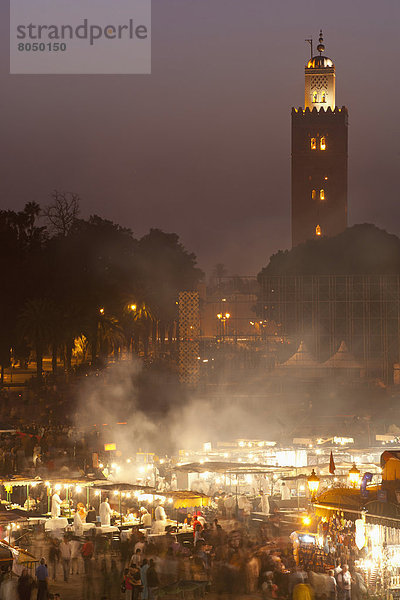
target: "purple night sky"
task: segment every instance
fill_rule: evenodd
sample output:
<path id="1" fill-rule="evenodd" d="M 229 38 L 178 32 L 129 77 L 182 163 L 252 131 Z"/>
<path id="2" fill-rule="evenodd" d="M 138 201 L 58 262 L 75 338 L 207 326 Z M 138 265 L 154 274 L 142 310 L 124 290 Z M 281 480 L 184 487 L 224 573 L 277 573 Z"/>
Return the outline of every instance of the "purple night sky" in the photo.
<path id="1" fill-rule="evenodd" d="M 290 246 L 290 110 L 304 103 L 304 66 L 310 54 L 304 39 L 313 36 L 315 46 L 320 27 L 324 30 L 326 53 L 336 65 L 336 103 L 349 108 L 349 224 L 371 221 L 391 232 L 400 234 L 400 208 L 397 175 L 400 169 L 399 120 L 399 46 L 400 0 L 336 0 L 331 2 L 305 0 L 153 0 L 153 73 L 149 76 L 9 76 L 8 11 L 3 0 L 0 8 L 1 38 L 1 189 L 0 208 L 21 208 L 27 200 L 48 204 L 53 189 L 78 192 L 82 199 L 82 216 L 96 213 L 131 228 L 136 236 L 144 235 L 151 226 L 178 233 L 186 247 L 197 254 L 200 266 L 209 271 L 216 262 L 224 262 L 231 274 L 253 275 L 264 265 L 272 252 Z"/>

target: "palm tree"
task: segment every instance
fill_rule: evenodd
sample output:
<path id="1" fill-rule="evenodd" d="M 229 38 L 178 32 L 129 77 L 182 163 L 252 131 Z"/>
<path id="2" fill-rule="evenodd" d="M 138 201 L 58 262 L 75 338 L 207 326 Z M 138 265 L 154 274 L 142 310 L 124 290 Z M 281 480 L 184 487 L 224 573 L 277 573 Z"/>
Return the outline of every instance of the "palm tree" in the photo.
<path id="1" fill-rule="evenodd" d="M 99 308 L 97 312 L 88 319 L 84 333 L 90 344 L 91 354 L 91 364 L 96 365 L 99 354 L 104 359 L 109 353 L 124 344 L 126 340 L 123 330 L 118 321 L 114 316 L 109 316 L 104 308 Z"/>
<path id="2" fill-rule="evenodd" d="M 143 343 L 144 356 L 148 357 L 149 339 L 151 334 L 154 317 L 150 308 L 150 307 L 143 302 L 138 305 L 134 315 L 134 321 L 137 326 L 138 331 L 139 335 L 142 339 Z"/>
<path id="3" fill-rule="evenodd" d="M 43 365 L 43 355 L 52 340 L 56 321 L 54 305 L 42 298 L 28 300 L 18 318 L 18 330 L 22 338 L 25 338 L 35 351 L 36 355 L 37 373 L 37 377 L 40 381 L 42 377 Z"/>
<path id="4" fill-rule="evenodd" d="M 148 356 L 149 340 L 155 318 L 151 309 L 144 301 L 141 301 L 136 303 L 125 303 L 120 322 L 123 328 L 127 342 L 130 347 L 134 346 L 135 351 L 138 352 L 138 343 L 141 338 L 143 344 L 144 356 Z"/>
<path id="5" fill-rule="evenodd" d="M 121 346 L 125 344 L 126 340 L 124 333 L 118 321 L 115 317 L 102 315 L 102 319 L 99 319 L 98 328 L 99 354 L 104 359 L 113 350 L 115 355 L 116 352 Z"/>

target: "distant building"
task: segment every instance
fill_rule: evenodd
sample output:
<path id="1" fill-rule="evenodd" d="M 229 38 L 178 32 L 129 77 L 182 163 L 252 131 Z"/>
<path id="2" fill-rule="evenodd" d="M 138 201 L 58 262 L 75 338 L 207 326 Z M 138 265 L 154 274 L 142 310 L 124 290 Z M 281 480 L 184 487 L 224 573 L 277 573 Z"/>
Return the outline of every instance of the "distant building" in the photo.
<path id="1" fill-rule="evenodd" d="M 319 55 L 311 57 L 305 68 L 305 108 L 292 108 L 292 247 L 311 239 L 322 236 L 335 236 L 347 227 L 348 114 L 347 107 L 338 108 L 335 103 L 335 66 L 330 58 L 323 56 L 325 48 L 321 31 L 317 48 Z"/>
<path id="2" fill-rule="evenodd" d="M 264 319 L 282 324 L 282 329 L 286 337 L 294 342 L 291 353 L 300 346 L 294 356 L 285 364 L 306 373 L 313 371 L 317 361 L 330 372 L 351 375 L 355 378 L 365 375 L 370 378 L 380 378 L 386 383 L 393 382 L 393 369 L 395 369 L 395 383 L 400 383 L 399 371 L 400 343 L 399 331 L 400 315 L 400 276 L 383 274 L 385 275 L 298 275 L 264 276 L 261 282 Z"/>

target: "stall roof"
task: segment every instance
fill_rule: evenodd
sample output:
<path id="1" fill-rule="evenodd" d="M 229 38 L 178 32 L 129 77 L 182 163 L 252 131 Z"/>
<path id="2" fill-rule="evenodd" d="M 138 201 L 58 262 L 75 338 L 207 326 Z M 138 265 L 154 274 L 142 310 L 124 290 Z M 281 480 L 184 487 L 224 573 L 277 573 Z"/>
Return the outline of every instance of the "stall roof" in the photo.
<path id="1" fill-rule="evenodd" d="M 380 473 L 381 471 L 380 467 L 379 467 L 378 463 L 361 463 L 357 462 L 356 465 L 364 471 L 370 470 L 374 473 Z M 335 469 L 342 469 L 347 470 L 352 468 L 354 462 L 339 462 L 335 464 Z M 322 463 L 324 464 L 314 465 L 313 468 L 316 468 L 324 475 L 329 473 L 329 463 Z"/>
<path id="2" fill-rule="evenodd" d="M 173 505 L 175 509 L 182 508 L 192 508 L 200 506 L 207 506 L 210 502 L 210 497 L 204 494 L 197 492 L 189 490 L 173 490 L 175 491 L 162 492 L 162 495 L 173 499 Z"/>
<path id="3" fill-rule="evenodd" d="M 305 345 L 304 341 L 301 341 L 296 352 L 287 360 L 279 365 L 279 367 L 295 366 L 304 367 L 312 367 L 314 368 L 319 366 L 319 363 L 313 358 L 311 354 L 307 349 Z"/>
<path id="4" fill-rule="evenodd" d="M 0 480 L 0 485 L 23 486 L 35 484 L 41 484 L 46 482 L 50 482 L 52 484 L 70 484 L 91 485 L 103 482 L 103 479 L 92 479 L 85 477 L 68 478 L 60 476 L 61 477 L 55 477 L 53 476 L 44 478 L 38 477 L 34 477 L 30 478 L 26 476 L 18 476 L 14 477 Z M 108 481 L 107 479 L 104 479 L 104 483 Z"/>
<path id="5" fill-rule="evenodd" d="M 166 497 L 170 497 L 183 500 L 190 499 L 194 499 L 209 498 L 209 496 L 205 494 L 198 492 L 190 490 L 175 490 L 173 491 L 158 492 L 159 494 Z"/>
<path id="6" fill-rule="evenodd" d="M 133 491 L 142 491 L 149 494 L 162 495 L 166 495 L 161 492 L 156 490 L 152 487 L 144 485 L 140 485 L 122 482 L 114 482 L 106 481 L 104 482 L 96 482 L 91 488 L 96 489 L 107 491 L 116 491 L 120 492 Z"/>
<path id="7" fill-rule="evenodd" d="M 31 563 L 35 563 L 40 561 L 32 554 L 26 550 L 16 547 L 10 544 L 5 540 L 1 540 L 0 545 L 1 547 L 9 550 L 14 558 L 16 558 L 20 564 Z"/>
<path id="8" fill-rule="evenodd" d="M 334 355 L 333 355 L 326 361 L 323 364 L 324 367 L 330 367 L 352 369 L 362 369 L 363 366 L 361 362 L 356 361 L 355 357 L 351 354 L 345 342 L 342 341 L 339 348 Z"/>
<path id="9" fill-rule="evenodd" d="M 360 496 L 360 489 L 335 487 L 324 491 L 318 496 L 317 501 L 319 503 L 324 503 L 336 506 L 340 509 L 341 506 L 358 510 L 366 501 Z M 367 488 L 370 494 L 376 494 L 377 486 L 372 486 Z"/>
<path id="10" fill-rule="evenodd" d="M 4 524 L 26 520 L 28 517 L 28 513 L 25 515 L 21 514 L 19 510 L 18 509 L 14 509 L 12 510 L 1 510 L 0 513 L 0 525 L 4 525 Z"/>
<path id="11" fill-rule="evenodd" d="M 318 502 L 313 505 L 318 516 L 329 516 L 331 512 L 338 511 L 345 513 L 351 519 L 360 518 L 363 513 L 367 523 L 377 524 L 400 529 L 400 511 L 399 507 L 390 502 L 386 503 L 373 500 L 364 505 L 360 504 L 358 508 L 343 504 L 339 506 L 335 504 L 326 502 Z"/>
<path id="12" fill-rule="evenodd" d="M 274 472 L 283 472 L 292 470 L 296 467 L 280 467 L 255 463 L 207 461 L 203 463 L 195 462 L 197 463 L 191 463 L 179 464 L 174 467 L 174 470 L 188 472 L 214 472 L 231 474 L 250 473 L 261 473 L 259 474 Z"/>
<path id="13" fill-rule="evenodd" d="M 16 487 L 21 486 L 31 485 L 32 483 L 39 484 L 44 482 L 41 478 L 33 478 L 21 477 L 17 476 L 17 477 L 10 478 L 1 480 L 1 485 L 5 485 L 16 486 Z"/>

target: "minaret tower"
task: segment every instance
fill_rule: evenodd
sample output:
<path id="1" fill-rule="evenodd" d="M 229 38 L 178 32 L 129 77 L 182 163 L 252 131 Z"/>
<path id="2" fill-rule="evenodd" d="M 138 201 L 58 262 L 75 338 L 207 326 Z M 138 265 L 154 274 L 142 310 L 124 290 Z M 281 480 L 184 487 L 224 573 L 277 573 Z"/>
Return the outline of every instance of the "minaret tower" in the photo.
<path id="1" fill-rule="evenodd" d="M 292 109 L 292 245 L 295 246 L 309 239 L 337 235 L 347 227 L 347 191 L 348 113 L 346 107 L 338 108 L 335 103 L 335 67 L 331 59 L 323 55 L 325 49 L 321 30 L 317 49 L 320 54 L 311 57 L 305 68 L 305 108 Z"/>

